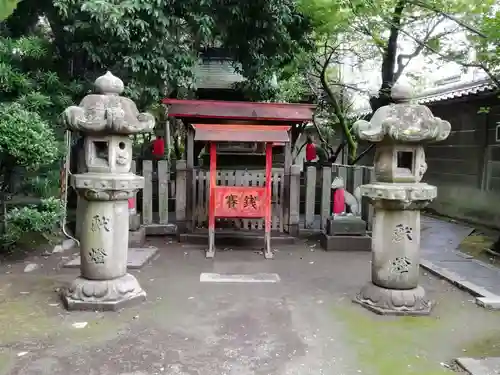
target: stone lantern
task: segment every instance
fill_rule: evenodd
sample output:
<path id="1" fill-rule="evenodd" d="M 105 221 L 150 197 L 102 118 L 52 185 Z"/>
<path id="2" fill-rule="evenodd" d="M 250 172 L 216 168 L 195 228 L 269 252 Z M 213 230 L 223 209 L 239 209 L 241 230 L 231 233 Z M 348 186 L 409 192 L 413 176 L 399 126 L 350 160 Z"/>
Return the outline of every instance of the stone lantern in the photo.
<path id="1" fill-rule="evenodd" d="M 420 211 L 437 196 L 437 187 L 420 182 L 427 168 L 425 160 L 424 143 L 444 140 L 449 136 L 451 129 L 450 123 L 434 116 L 428 107 L 410 102 L 410 89 L 395 86 L 392 91 L 392 96 L 396 103 L 379 108 L 374 114 L 370 122 L 359 120 L 354 124 L 353 129 L 360 140 L 376 144 L 374 167 L 375 171 L 375 182 L 361 186 L 361 194 L 366 197 L 374 207 L 374 212 L 372 239 L 372 281 L 364 286 L 353 301 L 379 314 L 396 315 L 425 315 L 430 313 L 431 304 L 419 283 L 420 221 Z"/>
<path id="2" fill-rule="evenodd" d="M 134 301 L 143 301 L 146 295 L 136 278 L 127 272 L 128 239 L 129 235 L 129 218 L 128 199 L 144 186 L 144 179 L 130 172 L 132 157 L 132 141 L 129 136 L 141 132 L 150 132 L 154 127 L 155 121 L 153 115 L 146 113 L 139 113 L 133 101 L 120 95 L 124 89 L 124 83 L 119 79 L 108 72 L 95 81 L 96 94 L 86 95 L 78 106 L 71 106 L 64 111 L 63 116 L 66 125 L 70 130 L 80 132 L 84 138 L 84 154 L 87 173 L 72 175 L 71 182 L 84 202 L 80 244 L 81 274 L 62 294 L 63 301 L 69 310 L 115 310 Z"/>

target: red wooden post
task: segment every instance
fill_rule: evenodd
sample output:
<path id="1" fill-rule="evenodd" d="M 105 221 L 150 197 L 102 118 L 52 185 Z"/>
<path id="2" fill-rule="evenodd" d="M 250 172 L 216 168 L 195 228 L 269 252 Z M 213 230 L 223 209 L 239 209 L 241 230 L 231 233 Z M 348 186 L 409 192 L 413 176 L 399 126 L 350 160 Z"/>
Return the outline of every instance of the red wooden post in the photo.
<path id="1" fill-rule="evenodd" d="M 195 133 L 195 140 L 210 142 L 210 177 L 208 219 L 209 245 L 205 256 L 212 259 L 215 255 L 215 224 L 216 218 L 228 218 L 265 219 L 265 238 L 264 255 L 268 259 L 273 257 L 271 246 L 271 213 L 272 179 L 271 175 L 272 167 L 272 148 L 274 142 L 289 142 L 288 134 L 289 126 L 264 126 L 254 125 L 250 126 L 240 125 L 194 124 Z M 216 152 L 216 143 L 224 141 L 257 142 L 266 143 L 265 186 L 216 186 L 217 175 Z"/>
<path id="2" fill-rule="evenodd" d="M 271 213 L 272 181 L 271 173 L 272 167 L 272 142 L 268 142 L 266 145 L 266 161 L 265 184 L 265 241 L 264 254 L 266 258 L 272 258 L 273 256 L 270 241 L 271 243 Z"/>
<path id="3" fill-rule="evenodd" d="M 206 258 L 213 258 L 215 255 L 215 217 L 216 195 L 216 176 L 217 172 L 216 167 L 216 142 L 210 142 L 210 185 L 209 190 L 209 221 L 208 225 L 209 237 L 209 247 L 206 253 Z"/>

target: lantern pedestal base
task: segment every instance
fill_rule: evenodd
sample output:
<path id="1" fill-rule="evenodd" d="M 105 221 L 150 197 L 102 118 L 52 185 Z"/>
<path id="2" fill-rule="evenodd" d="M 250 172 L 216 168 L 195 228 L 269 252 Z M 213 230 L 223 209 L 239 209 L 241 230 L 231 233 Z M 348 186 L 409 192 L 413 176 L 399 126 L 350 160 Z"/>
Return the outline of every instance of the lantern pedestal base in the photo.
<path id="1" fill-rule="evenodd" d="M 136 278 L 130 274 L 125 274 L 124 276 L 110 280 L 91 280 L 80 277 L 74 280 L 70 286 L 62 292 L 62 299 L 65 306 L 68 310 L 115 311 L 128 306 L 142 302 L 146 299 L 146 293 L 141 287 Z"/>
<path id="2" fill-rule="evenodd" d="M 416 316 L 429 315 L 432 308 L 432 303 L 426 297 L 425 291 L 420 285 L 413 289 L 404 290 L 388 289 L 380 287 L 370 282 L 365 285 L 354 299 L 353 302 L 357 303 L 369 310 L 379 315 L 412 316 Z"/>
<path id="3" fill-rule="evenodd" d="M 132 231 L 136 231 L 140 229 L 141 225 L 141 216 L 138 214 L 130 214 L 129 217 L 129 230 Z"/>
<path id="4" fill-rule="evenodd" d="M 137 230 L 131 231 L 129 231 L 129 235 L 128 244 L 129 248 L 134 248 L 141 247 L 144 245 L 146 238 L 146 231 L 145 227 L 141 227 Z"/>

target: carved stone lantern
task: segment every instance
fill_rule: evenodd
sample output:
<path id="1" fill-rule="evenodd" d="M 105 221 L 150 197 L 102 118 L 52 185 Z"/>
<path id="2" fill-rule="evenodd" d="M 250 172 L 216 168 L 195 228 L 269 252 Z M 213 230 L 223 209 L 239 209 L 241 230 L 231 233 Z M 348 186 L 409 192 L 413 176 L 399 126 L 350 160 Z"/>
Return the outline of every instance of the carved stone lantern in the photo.
<path id="1" fill-rule="evenodd" d="M 146 295 L 135 277 L 127 272 L 127 262 L 129 227 L 128 199 L 144 186 L 144 179 L 130 172 L 132 157 L 132 142 L 130 135 L 142 132 L 150 132 L 154 127 L 155 121 L 153 115 L 146 113 L 139 113 L 133 101 L 120 95 L 124 89 L 124 83 L 119 79 L 108 72 L 95 81 L 96 94 L 86 95 L 78 106 L 71 106 L 64 111 L 63 116 L 66 125 L 70 130 L 81 132 L 84 138 L 84 151 L 87 173 L 72 175 L 71 182 L 84 202 L 84 209 L 80 242 L 81 275 L 62 294 L 63 301 L 69 310 L 115 310 L 130 302 L 144 300 Z"/>
<path id="2" fill-rule="evenodd" d="M 360 140 L 376 143 L 374 168 L 375 172 L 375 182 L 361 186 L 361 194 L 369 199 L 374 208 L 372 243 L 372 281 L 364 286 L 354 301 L 379 314 L 404 315 L 425 315 L 430 313 L 431 304 L 419 283 L 420 221 L 420 210 L 437 196 L 437 187 L 420 182 L 427 168 L 425 160 L 424 143 L 444 140 L 449 136 L 451 129 L 450 123 L 434 116 L 428 107 L 410 102 L 410 89 L 395 86 L 392 92 L 392 96 L 396 103 L 379 108 L 374 114 L 370 122 L 360 120 L 355 123 L 353 129 Z"/>

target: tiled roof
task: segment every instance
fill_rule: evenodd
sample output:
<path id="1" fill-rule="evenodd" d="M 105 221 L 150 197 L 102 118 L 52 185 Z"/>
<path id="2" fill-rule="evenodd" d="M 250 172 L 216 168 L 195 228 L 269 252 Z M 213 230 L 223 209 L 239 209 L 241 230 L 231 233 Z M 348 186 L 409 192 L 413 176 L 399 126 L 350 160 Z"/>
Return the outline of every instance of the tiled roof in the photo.
<path id="1" fill-rule="evenodd" d="M 196 75 L 197 79 L 196 84 L 198 88 L 205 89 L 231 89 L 235 83 L 244 81 L 244 77 L 236 72 L 230 61 L 232 60 L 222 59 L 205 59 L 196 69 Z"/>
<path id="2" fill-rule="evenodd" d="M 425 104 L 448 100 L 481 93 L 495 90 L 495 85 L 490 79 L 482 79 L 484 80 L 462 83 L 456 83 L 426 90 L 415 99 L 419 102 L 417 103 Z"/>
<path id="3" fill-rule="evenodd" d="M 415 98 L 415 102 L 422 104 L 429 104 L 472 95 L 488 92 L 493 92 L 496 88 L 495 84 L 489 79 L 485 79 L 481 80 L 468 82 L 459 82 L 425 90 Z M 371 108 L 364 108 L 353 113 L 350 117 L 364 116 L 372 113 Z"/>

